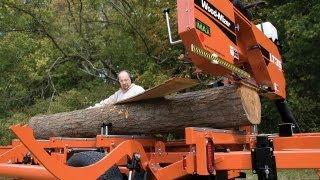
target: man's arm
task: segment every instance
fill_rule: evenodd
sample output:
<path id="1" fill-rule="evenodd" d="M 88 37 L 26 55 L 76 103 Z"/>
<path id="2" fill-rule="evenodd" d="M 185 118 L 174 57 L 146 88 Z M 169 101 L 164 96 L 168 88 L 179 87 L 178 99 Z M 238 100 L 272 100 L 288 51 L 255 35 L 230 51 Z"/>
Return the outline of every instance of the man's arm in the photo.
<path id="1" fill-rule="evenodd" d="M 144 92 L 145 91 L 144 88 L 143 88 L 140 86 L 134 84 L 132 88 L 127 92 L 125 96 L 120 99 L 122 100 L 127 99 L 138 95 Z"/>
<path id="2" fill-rule="evenodd" d="M 137 85 L 136 89 L 135 90 L 135 95 L 137 95 L 142 93 L 146 90 L 140 86 Z"/>
<path id="3" fill-rule="evenodd" d="M 87 109 L 95 108 L 100 107 L 107 106 L 105 105 L 110 105 L 116 103 L 117 92 L 115 93 L 108 98 L 104 100 L 100 101 L 102 102 L 97 103 L 93 106 L 88 107 Z"/>

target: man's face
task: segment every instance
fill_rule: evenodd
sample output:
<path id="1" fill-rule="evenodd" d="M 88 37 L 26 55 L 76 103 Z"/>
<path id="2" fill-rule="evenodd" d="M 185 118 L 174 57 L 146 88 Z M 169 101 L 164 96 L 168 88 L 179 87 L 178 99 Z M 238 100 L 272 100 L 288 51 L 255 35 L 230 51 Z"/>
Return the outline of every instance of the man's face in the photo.
<path id="1" fill-rule="evenodd" d="M 128 73 L 124 72 L 121 72 L 119 75 L 119 81 L 121 88 L 123 91 L 127 91 L 131 85 L 131 80 Z"/>

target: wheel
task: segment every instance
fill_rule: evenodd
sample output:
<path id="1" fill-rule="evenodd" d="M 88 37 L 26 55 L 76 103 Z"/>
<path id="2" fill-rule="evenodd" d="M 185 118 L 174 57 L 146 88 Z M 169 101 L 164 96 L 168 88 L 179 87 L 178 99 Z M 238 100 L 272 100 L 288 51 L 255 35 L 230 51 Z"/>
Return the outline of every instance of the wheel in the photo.
<path id="1" fill-rule="evenodd" d="M 78 167 L 82 167 L 90 165 L 95 163 L 96 162 L 97 162 L 105 156 L 105 154 L 100 152 L 94 151 L 85 151 L 77 153 L 76 153 L 69 158 L 67 162 L 67 163 L 69 166 Z M 122 180 L 123 178 L 122 174 L 121 174 L 120 170 L 117 166 L 113 166 L 108 170 L 105 173 L 99 177 L 99 180 Z"/>

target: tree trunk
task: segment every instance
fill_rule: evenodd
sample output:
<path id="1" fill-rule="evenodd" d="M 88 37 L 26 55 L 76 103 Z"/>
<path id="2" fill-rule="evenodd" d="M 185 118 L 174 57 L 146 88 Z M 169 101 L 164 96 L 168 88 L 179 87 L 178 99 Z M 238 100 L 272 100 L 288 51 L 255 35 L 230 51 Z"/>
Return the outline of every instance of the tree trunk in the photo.
<path id="1" fill-rule="evenodd" d="M 49 115 L 38 116 L 31 118 L 29 125 L 33 128 L 36 138 L 45 139 L 52 137 L 93 137 L 100 134 L 100 128 L 103 123 L 111 125 L 111 134 L 148 134 L 171 133 L 183 131 L 185 127 L 202 127 L 223 128 L 234 127 L 253 124 L 259 124 L 261 116 L 261 108 L 259 96 L 255 91 L 245 86 L 226 86 L 224 87 L 214 88 L 205 90 L 169 96 L 164 98 L 148 100 L 124 104 L 114 105 L 99 108 L 87 109 Z"/>

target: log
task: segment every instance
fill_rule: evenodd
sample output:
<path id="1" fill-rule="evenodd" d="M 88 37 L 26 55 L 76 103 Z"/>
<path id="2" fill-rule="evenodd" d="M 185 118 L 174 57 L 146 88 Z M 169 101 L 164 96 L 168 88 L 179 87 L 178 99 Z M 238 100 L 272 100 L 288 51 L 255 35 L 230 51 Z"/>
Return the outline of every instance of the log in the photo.
<path id="1" fill-rule="evenodd" d="M 183 131 L 185 127 L 200 127 L 223 128 L 237 127 L 242 125 L 259 124 L 261 119 L 261 106 L 259 97 L 256 91 L 246 86 L 239 86 L 233 85 L 193 92 L 168 96 L 164 98 L 141 101 L 124 104 L 111 105 L 99 108 L 87 109 L 49 115 L 43 115 L 30 118 L 29 125 L 34 131 L 35 137 L 39 139 L 47 139 L 51 137 L 94 137 L 100 133 L 102 123 L 111 124 L 111 129 L 109 132 L 113 134 L 152 134 L 171 133 Z"/>

